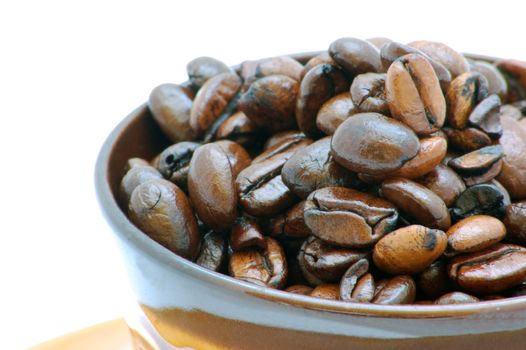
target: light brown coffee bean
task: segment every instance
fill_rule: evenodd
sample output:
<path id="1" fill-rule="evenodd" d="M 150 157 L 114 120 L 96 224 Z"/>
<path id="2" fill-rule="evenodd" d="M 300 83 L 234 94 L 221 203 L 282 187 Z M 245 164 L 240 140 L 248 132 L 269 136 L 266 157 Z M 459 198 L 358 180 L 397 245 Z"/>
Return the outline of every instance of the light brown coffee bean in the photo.
<path id="1" fill-rule="evenodd" d="M 298 294 L 303 295 L 310 295 L 313 290 L 313 288 L 305 285 L 292 285 L 288 287 L 284 290 L 290 293 Z"/>
<path id="2" fill-rule="evenodd" d="M 461 253 L 475 252 L 489 247 L 503 239 L 506 234 L 506 228 L 501 221 L 491 216 L 483 215 L 475 215 L 464 219 L 451 226 L 447 233 L 448 238 L 447 253 L 450 255 Z"/>
<path id="3" fill-rule="evenodd" d="M 463 181 L 457 173 L 447 166 L 443 164 L 439 164 L 423 178 L 417 181 L 432 191 L 442 199 L 447 207 L 451 206 L 462 192 L 466 189 L 466 187 Z"/>
<path id="4" fill-rule="evenodd" d="M 447 120 L 450 126 L 456 129 L 465 129 L 468 124 L 468 117 L 478 103 L 479 103 L 489 95 L 488 90 L 488 84 L 487 80 L 482 74 L 474 72 L 466 72 L 456 77 L 451 83 L 447 92 L 448 106 Z"/>
<path id="5" fill-rule="evenodd" d="M 254 219 L 243 216 L 238 218 L 237 218 L 230 232 L 230 237 L 229 241 L 231 247 L 234 252 L 246 249 L 253 248 L 266 249 L 266 242 L 262 231 L 260 227 Z"/>
<path id="6" fill-rule="evenodd" d="M 416 294 L 416 286 L 413 279 L 410 276 L 402 275 L 400 276 L 396 276 L 388 280 L 385 284 L 376 294 L 372 301 L 375 304 L 389 305 L 404 304 L 410 304 L 414 302 Z"/>
<path id="7" fill-rule="evenodd" d="M 314 67 L 321 64 L 329 64 L 335 66 L 337 66 L 337 64 L 332 58 L 329 54 L 328 51 L 324 51 L 318 55 L 314 56 L 310 59 L 307 62 L 304 66 L 302 72 L 301 71 L 300 81 L 304 78 L 308 71 Z"/>
<path id="8" fill-rule="evenodd" d="M 324 299 L 333 300 L 339 300 L 339 285 L 337 284 L 322 284 L 313 289 L 310 295 L 312 297 L 320 298 Z"/>
<path id="9" fill-rule="evenodd" d="M 471 295 L 461 292 L 452 292 L 447 294 L 443 295 L 435 301 L 435 304 L 440 305 L 461 304 L 476 303 L 480 301 L 480 299 Z"/>
<path id="10" fill-rule="evenodd" d="M 490 146 L 493 142 L 487 134 L 481 130 L 474 128 L 469 127 L 465 129 L 461 130 L 444 127 L 442 130 L 447 136 L 449 144 L 454 148 L 455 148 L 462 152 L 469 152 L 474 151 L 487 146 Z"/>

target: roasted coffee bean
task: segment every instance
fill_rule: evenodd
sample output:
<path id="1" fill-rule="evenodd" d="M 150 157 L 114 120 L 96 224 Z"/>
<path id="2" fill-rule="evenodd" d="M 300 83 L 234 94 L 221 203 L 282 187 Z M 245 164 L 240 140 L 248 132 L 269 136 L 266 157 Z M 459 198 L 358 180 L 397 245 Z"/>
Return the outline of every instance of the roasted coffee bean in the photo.
<path id="1" fill-rule="evenodd" d="M 526 129 L 521 127 L 518 122 L 508 117 L 502 117 L 503 134 L 499 141 L 504 153 L 502 169 L 500 174 L 497 178 L 507 190 L 513 199 L 521 199 L 526 198 Z"/>
<path id="2" fill-rule="evenodd" d="M 403 122 L 413 129 L 419 135 L 428 135 L 436 131 L 443 126 L 445 120 L 446 110 L 446 102 L 440 87 L 438 79 L 431 65 L 423 56 L 416 54 L 410 54 L 401 57 L 391 64 L 387 73 L 386 84 L 385 88 L 387 100 L 391 114 L 395 118 Z"/>
<path id="3" fill-rule="evenodd" d="M 415 41 L 408 44 L 409 46 L 420 50 L 449 70 L 453 79 L 457 77 L 457 76 L 470 70 L 469 64 L 465 58 L 462 55 L 443 43 L 421 40 L 423 41 Z"/>
<path id="4" fill-rule="evenodd" d="M 351 295 L 351 301 L 361 302 L 365 303 L 366 302 L 370 302 L 374 297 L 376 288 L 373 275 L 371 273 L 367 273 L 360 278 L 356 283 Z"/>
<path id="5" fill-rule="evenodd" d="M 244 216 L 237 218 L 231 230 L 229 242 L 231 247 L 234 252 L 250 248 L 266 249 L 266 242 L 261 229 L 257 222 L 253 219 Z"/>
<path id="6" fill-rule="evenodd" d="M 217 139 L 228 139 L 244 146 L 251 145 L 258 139 L 258 129 L 254 123 L 242 112 L 238 111 L 226 119 L 217 130 L 215 137 Z"/>
<path id="7" fill-rule="evenodd" d="M 258 127 L 271 132 L 277 132 L 295 128 L 296 124 L 295 115 L 294 115 L 299 86 L 299 82 L 285 75 L 272 75 L 260 79 L 251 84 L 249 89 L 242 95 L 238 103 L 238 108 Z"/>
<path id="8" fill-rule="evenodd" d="M 461 292 L 453 292 L 443 295 L 435 301 L 435 304 L 439 305 L 462 304 L 472 303 L 476 303 L 480 301 L 478 298 L 468 294 Z"/>
<path id="9" fill-rule="evenodd" d="M 396 276 L 386 282 L 384 286 L 378 291 L 372 301 L 375 304 L 391 305 L 402 304 L 410 304 L 414 302 L 416 294 L 416 286 L 414 280 L 410 276 L 402 275 L 400 276 Z"/>
<path id="10" fill-rule="evenodd" d="M 500 243 L 481 251 L 469 254 L 463 254 L 453 259 L 448 266 L 448 271 L 450 278 L 454 280 L 461 288 L 469 292 L 485 294 L 498 293 L 518 285 L 526 279 L 526 248 L 516 245 Z"/>
<path id="11" fill-rule="evenodd" d="M 448 127 L 442 129 L 447 136 L 449 144 L 460 151 L 465 152 L 469 152 L 474 151 L 487 146 L 491 145 L 493 141 L 491 139 L 486 133 L 481 130 L 474 128 L 469 127 L 465 129 L 461 130 L 449 128 Z"/>
<path id="12" fill-rule="evenodd" d="M 380 60 L 379 50 L 369 42 L 354 38 L 341 38 L 331 43 L 328 50 L 331 57 L 346 71 L 352 75 L 356 75 L 369 72 L 383 72 L 383 67 Z"/>
<path id="13" fill-rule="evenodd" d="M 364 251 L 333 246 L 311 235 L 303 244 L 298 255 L 298 261 L 303 271 L 308 271 L 306 278 L 311 282 L 310 275 L 313 275 L 317 280 L 327 282 L 335 282 L 340 280 L 345 272 L 350 266 L 358 261 L 367 257 L 368 253 Z"/>
<path id="14" fill-rule="evenodd" d="M 243 147 L 230 141 L 220 141 L 201 146 L 195 150 L 191 160 L 188 175 L 188 187 L 191 200 L 199 217 L 209 228 L 220 230 L 230 229 L 237 215 L 237 199 L 234 181 L 239 172 L 249 164 L 250 159 Z"/>
<path id="15" fill-rule="evenodd" d="M 244 81 L 244 90 L 245 90 L 258 79 L 273 75 L 283 75 L 291 78 L 298 82 L 301 80 L 301 73 L 304 67 L 298 61 L 288 56 L 279 56 L 253 61 L 246 61 L 241 64 L 241 76 Z"/>
<path id="16" fill-rule="evenodd" d="M 142 158 L 135 157 L 127 160 L 125 166 L 124 170 L 125 174 L 131 169 L 137 166 L 150 166 L 150 163 Z"/>
<path id="17" fill-rule="evenodd" d="M 526 62 L 521 61 L 512 59 L 503 59 L 495 62 L 494 64 L 498 69 L 504 76 L 508 84 L 508 93 L 506 97 L 506 101 L 510 102 L 514 102 L 520 100 L 526 99 Z"/>
<path id="18" fill-rule="evenodd" d="M 507 206 L 504 221 L 508 233 L 508 237 L 519 243 L 524 244 L 526 243 L 526 201 L 512 203 Z"/>
<path id="19" fill-rule="evenodd" d="M 456 77 L 451 83 L 447 92 L 448 106 L 447 120 L 450 126 L 456 129 L 465 129 L 468 124 L 468 117 L 478 103 L 479 103 L 489 95 L 488 90 L 488 81 L 482 74 L 474 72 L 466 72 Z"/>
<path id="20" fill-rule="evenodd" d="M 357 185 L 357 180 L 355 175 L 334 161 L 330 152 L 331 137 L 326 137 L 296 152 L 287 161 L 283 167 L 281 175 L 283 181 L 288 188 L 301 198 L 305 198 L 312 192 L 319 188 L 340 186 L 341 187 L 352 187 Z"/>
<path id="21" fill-rule="evenodd" d="M 447 293 L 451 288 L 451 282 L 448 277 L 447 268 L 447 264 L 445 260 L 441 259 L 435 261 L 418 275 L 417 285 L 420 291 L 424 293 L 426 297 L 433 298 L 433 299 Z"/>
<path id="22" fill-rule="evenodd" d="M 341 279 L 340 284 L 340 299 L 344 301 L 354 301 L 352 294 L 354 290 L 358 283 L 358 280 L 368 272 L 369 268 L 369 263 L 367 259 L 361 259 L 351 265 L 344 274 Z M 370 289 L 371 295 L 371 300 L 374 293 L 374 288 Z"/>
<path id="23" fill-rule="evenodd" d="M 187 94 L 183 88 L 175 84 L 162 84 L 153 89 L 149 97 L 148 106 L 153 117 L 165 135 L 174 143 L 187 140 L 192 140 L 195 136 L 193 131 L 190 127 L 191 110 L 193 106 L 192 99 Z"/>
<path id="24" fill-rule="evenodd" d="M 269 221 L 269 234 L 276 237 L 299 238 L 305 238 L 312 234 L 311 230 L 306 225 L 304 219 L 304 208 L 307 201 L 302 201 L 296 204 L 285 213 L 273 218 Z"/>
<path id="25" fill-rule="evenodd" d="M 352 100 L 359 111 L 364 112 L 377 112 L 385 115 L 389 113 L 389 107 L 386 99 L 384 87 L 385 87 L 386 74 L 374 73 L 364 73 L 355 77 L 351 85 L 350 90 Z"/>
<path id="26" fill-rule="evenodd" d="M 501 103 L 500 98 L 496 95 L 490 95 L 476 106 L 470 114 L 468 119 L 470 124 L 480 129 L 493 139 L 498 139 L 502 134 L 502 127 L 500 119 L 500 107 Z"/>
<path id="27" fill-rule="evenodd" d="M 374 37 L 372 38 L 365 39 L 372 44 L 380 50 L 384 46 L 389 43 L 393 42 L 391 39 L 383 37 Z"/>
<path id="28" fill-rule="evenodd" d="M 281 166 L 297 151 L 311 144 L 312 140 L 305 137 L 301 132 L 297 134 L 287 135 L 284 134 L 283 140 L 274 142 L 272 146 L 265 148 L 263 152 L 253 159 L 252 164 L 260 163 L 271 158 L 279 158 Z"/>
<path id="29" fill-rule="evenodd" d="M 432 191 L 443 200 L 447 207 L 451 206 L 462 192 L 467 188 L 462 180 L 457 173 L 447 166 L 443 164 L 439 164 L 423 178 L 417 181 Z"/>
<path id="30" fill-rule="evenodd" d="M 332 58 L 326 50 L 318 55 L 313 57 L 306 62 L 308 63 L 305 64 L 301 73 L 301 80 L 303 79 L 309 70 L 318 65 L 323 64 L 329 64 L 335 66 L 337 66 L 337 64 Z"/>
<path id="31" fill-rule="evenodd" d="M 382 237 L 395 228 L 398 217 L 398 212 L 392 204 L 386 201 L 355 190 L 339 187 L 328 187 L 314 191 L 310 194 L 305 205 L 304 215 L 305 223 L 317 237 L 329 243 L 347 247 L 365 247 L 373 245 Z"/>
<path id="32" fill-rule="evenodd" d="M 506 234 L 506 228 L 501 221 L 491 216 L 483 215 L 474 215 L 458 222 L 447 231 L 447 254 L 452 255 L 459 253 L 466 253 L 479 251 L 489 247 L 503 239 Z"/>
<path id="33" fill-rule="evenodd" d="M 420 143 L 414 132 L 402 123 L 377 113 L 360 113 L 344 121 L 338 128 L 332 138 L 331 150 L 335 161 L 351 171 L 368 174 L 386 174 L 399 168 L 405 163 L 416 156 L 420 148 Z"/>
<path id="34" fill-rule="evenodd" d="M 163 177 L 171 181 L 177 185 L 183 190 L 187 190 L 187 180 L 190 161 L 194 152 L 200 145 L 194 142 L 184 141 L 185 142 L 180 142 L 170 146 L 160 153 L 157 168 Z"/>
<path id="35" fill-rule="evenodd" d="M 163 179 L 157 179 L 148 181 L 136 187 L 132 194 L 129 205 L 128 211 L 131 221 L 142 231 L 155 241 L 178 255 L 193 261 L 198 254 L 200 242 L 200 236 L 196 220 L 186 195 L 175 184 Z"/>
<path id="36" fill-rule="evenodd" d="M 154 168 L 148 165 L 138 165 L 140 166 L 135 166 L 128 170 L 122 179 L 120 185 L 120 197 L 123 205 L 127 206 L 129 202 L 133 192 L 137 186 L 148 181 L 162 178 L 161 174 Z"/>
<path id="37" fill-rule="evenodd" d="M 237 74 L 229 72 L 217 75 L 207 81 L 201 88 L 197 94 L 193 103 L 190 116 L 190 126 L 196 136 L 203 136 L 215 123 L 222 116 L 236 96 L 241 86 L 241 80 Z M 230 113 L 223 118 L 228 117 Z"/>
<path id="38" fill-rule="evenodd" d="M 202 240 L 201 245 L 200 251 L 196 260 L 196 264 L 203 267 L 213 271 L 218 271 L 222 268 L 223 264 L 226 260 L 227 253 L 227 249 L 226 242 L 223 236 L 223 234 L 215 231 L 211 231 L 204 235 Z"/>
<path id="39" fill-rule="evenodd" d="M 266 241 L 266 249 L 262 251 L 256 249 L 252 249 L 234 252 L 230 258 L 229 265 L 229 272 L 232 277 L 248 282 L 273 288 L 281 289 L 285 285 L 288 271 L 285 253 L 277 241 L 267 236 Z"/>
<path id="40" fill-rule="evenodd" d="M 380 51 L 380 55 L 382 64 L 385 71 L 387 71 L 392 63 L 399 58 L 405 55 L 410 54 L 419 54 L 425 57 L 429 62 L 432 66 L 436 74 L 441 86 L 442 91 L 446 92 L 452 79 L 451 74 L 441 63 L 439 63 L 423 52 L 415 48 L 395 42 L 391 42 L 383 46 Z"/>
<path id="41" fill-rule="evenodd" d="M 445 251 L 447 244 L 447 236 L 443 231 L 432 229 L 418 225 L 410 225 L 396 230 L 386 235 L 374 246 L 373 253 L 373 260 L 376 266 L 385 272 L 392 274 L 415 274 L 423 271 Z"/>
<path id="42" fill-rule="evenodd" d="M 310 295 L 313 290 L 313 288 L 305 285 L 291 285 L 285 289 L 286 292 L 303 295 Z"/>
<path id="43" fill-rule="evenodd" d="M 463 177 L 465 183 L 469 186 L 490 181 L 500 173 L 502 166 L 502 162 L 503 150 L 501 146 L 498 145 L 494 146 L 488 146 L 453 159 L 448 162 L 448 165 Z"/>
<path id="44" fill-rule="evenodd" d="M 498 95 L 501 99 L 505 99 L 507 95 L 507 89 L 508 91 L 507 83 L 502 74 L 498 70 L 495 66 L 487 62 L 481 61 L 472 61 L 472 70 L 473 70 L 481 74 L 487 79 L 488 83 L 488 93 Z"/>
<path id="45" fill-rule="evenodd" d="M 222 62 L 214 58 L 205 56 L 203 57 L 199 57 L 194 59 L 187 64 L 186 68 L 189 80 L 193 88 L 197 90 L 203 86 L 207 81 L 217 75 L 223 73 L 230 72 L 230 68 Z"/>
<path id="46" fill-rule="evenodd" d="M 323 104 L 332 97 L 349 89 L 349 83 L 341 69 L 331 64 L 321 64 L 312 68 L 301 81 L 295 112 L 296 120 L 300 130 L 308 136 L 317 136 L 321 133 L 316 126 L 316 117 Z"/>
<path id="47" fill-rule="evenodd" d="M 263 146 L 263 153 L 268 150 L 275 147 L 276 145 L 281 144 L 285 141 L 294 141 L 298 142 L 302 139 L 306 139 L 306 136 L 302 132 L 296 131 L 284 131 L 275 134 L 269 137 L 266 141 Z"/>
<path id="48" fill-rule="evenodd" d="M 439 196 L 427 188 L 413 181 L 403 178 L 392 178 L 383 182 L 381 186 L 381 192 L 383 197 L 395 205 L 403 216 L 408 219 L 430 228 L 434 228 L 442 230 L 447 230 L 451 224 L 451 220 L 450 215 L 444 202 Z"/>
<path id="49" fill-rule="evenodd" d="M 511 201 L 509 195 L 504 187 L 494 180 L 492 182 L 475 185 L 468 188 L 458 197 L 453 206 L 452 211 L 454 218 L 458 220 L 472 216 L 481 214 L 493 216 L 499 218 L 503 217 L 507 206 L 509 205 Z"/>
<path id="50" fill-rule="evenodd" d="M 352 100 L 350 92 L 344 92 L 333 97 L 323 104 L 318 113 L 316 119 L 316 125 L 319 130 L 328 135 L 332 135 L 341 123 L 347 119 L 350 116 L 358 112 Z"/>
<path id="51" fill-rule="evenodd" d="M 337 284 L 322 284 L 313 289 L 310 295 L 312 297 L 320 298 L 324 299 L 333 300 L 339 300 L 339 285 Z"/>

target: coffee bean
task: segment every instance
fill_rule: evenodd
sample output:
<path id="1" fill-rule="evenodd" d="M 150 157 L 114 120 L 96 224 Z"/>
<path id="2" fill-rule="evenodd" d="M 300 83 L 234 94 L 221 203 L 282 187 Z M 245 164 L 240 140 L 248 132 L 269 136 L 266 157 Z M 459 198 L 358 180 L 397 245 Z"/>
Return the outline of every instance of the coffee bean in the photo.
<path id="1" fill-rule="evenodd" d="M 449 128 L 446 127 L 442 129 L 447 136 L 450 145 L 455 148 L 462 152 L 469 152 L 474 151 L 487 146 L 490 146 L 493 142 L 487 134 L 481 130 L 474 128 L 469 127 L 465 129 L 461 130 Z"/>
<path id="2" fill-rule="evenodd" d="M 478 104 L 469 115 L 469 123 L 485 132 L 490 137 L 493 139 L 498 139 L 502 134 L 502 127 L 500 119 L 500 107 L 501 103 L 500 98 L 496 95 L 490 95 Z"/>
<path id="3" fill-rule="evenodd" d="M 356 283 L 352 292 L 351 296 L 351 300 L 356 302 L 360 302 L 364 303 L 369 302 L 374 298 L 376 288 L 373 275 L 371 273 L 367 273 L 360 278 Z"/>
<path id="4" fill-rule="evenodd" d="M 135 157 L 131 158 L 129 158 L 126 162 L 124 170 L 125 174 L 131 169 L 138 166 L 150 166 L 150 163 L 147 161 L 141 158 Z"/>
<path id="5" fill-rule="evenodd" d="M 237 218 L 231 230 L 229 242 L 232 249 L 235 252 L 246 249 L 253 248 L 266 249 L 266 242 L 262 231 L 260 227 L 254 219 L 249 218 L 245 216 Z"/>
<path id="6" fill-rule="evenodd" d="M 241 64 L 241 76 L 244 82 L 244 90 L 248 89 L 255 81 L 261 78 L 273 75 L 283 75 L 293 79 L 298 82 L 301 80 L 301 74 L 304 67 L 298 61 L 288 56 L 279 56 L 253 61 L 246 61 Z"/>
<path id="7" fill-rule="evenodd" d="M 304 66 L 300 77 L 302 78 L 299 80 L 303 80 L 303 79 L 309 70 L 310 70 L 314 67 L 321 64 L 329 64 L 335 66 L 337 66 L 337 64 L 332 58 L 326 50 L 318 55 L 314 56 L 310 59 L 307 62 Z"/>
<path id="8" fill-rule="evenodd" d="M 219 140 L 224 139 L 228 139 L 237 143 L 243 146 L 250 146 L 254 144 L 259 137 L 257 126 L 242 112 L 238 111 L 226 119 L 219 127 L 215 135 L 215 139 Z"/>
<path id="9" fill-rule="evenodd" d="M 497 60 L 494 64 L 498 69 L 504 76 L 508 84 L 508 93 L 506 97 L 506 101 L 510 102 L 514 102 L 520 100 L 526 99 L 526 62 L 521 61 L 512 59 L 504 59 L 500 60 Z"/>
<path id="10" fill-rule="evenodd" d="M 307 138 L 301 133 L 294 133 L 290 135 L 284 134 L 283 140 L 274 142 L 272 146 L 267 146 L 262 153 L 253 159 L 252 164 L 260 163 L 271 158 L 276 157 L 280 159 L 280 164 L 282 165 L 297 151 L 311 144 L 312 140 Z"/>
<path id="11" fill-rule="evenodd" d="M 392 274 L 415 274 L 423 271 L 445 251 L 447 243 L 447 237 L 443 231 L 432 229 L 418 225 L 412 225 L 394 231 L 386 235 L 374 246 L 373 253 L 373 260 L 376 266 L 385 272 Z"/>
<path id="12" fill-rule="evenodd" d="M 328 135 L 333 135 L 338 126 L 350 116 L 358 112 L 352 100 L 350 92 L 344 92 L 333 97 L 323 104 L 318 113 L 316 119 L 316 125 L 319 130 Z"/>
<path id="13" fill-rule="evenodd" d="M 526 198 L 526 129 L 522 128 L 518 122 L 508 117 L 502 117 L 503 134 L 499 141 L 504 153 L 502 169 L 500 174 L 497 178 L 508 191 L 512 198 L 517 199 Z"/>
<path id="14" fill-rule="evenodd" d="M 386 75 L 385 73 L 364 73 L 355 77 L 351 85 L 350 90 L 352 96 L 352 100 L 359 111 L 364 112 L 376 112 L 384 115 L 389 113 L 389 107 L 386 99 L 384 87 L 385 87 Z"/>
<path id="15" fill-rule="evenodd" d="M 142 231 L 155 241 L 178 255 L 193 261 L 199 251 L 200 239 L 198 227 L 189 202 L 185 194 L 175 184 L 163 179 L 155 179 L 141 184 L 134 189 L 130 201 L 128 210 L 131 221 Z"/>
<path id="16" fill-rule="evenodd" d="M 457 77 L 457 76 L 470 70 L 469 64 L 465 58 L 462 55 L 443 43 L 421 40 L 423 41 L 415 41 L 408 44 L 409 46 L 420 50 L 442 65 L 449 70 L 453 79 Z"/>
<path id="17" fill-rule="evenodd" d="M 194 152 L 200 145 L 194 142 L 185 141 L 174 144 L 168 147 L 160 153 L 157 168 L 163 177 L 171 181 L 185 191 L 187 188 L 187 180 L 190 161 Z"/>
<path id="18" fill-rule="evenodd" d="M 504 221 L 508 234 L 509 238 L 522 244 L 526 243 L 526 201 L 522 201 L 513 203 L 507 206 Z"/>
<path id="19" fill-rule="evenodd" d="M 416 156 L 420 148 L 420 144 L 415 134 L 405 125 L 395 120 L 376 113 L 361 113 L 349 118 L 340 125 L 333 136 L 331 148 L 335 161 L 351 171 L 369 174 L 386 174 L 399 168 L 405 163 Z"/>
<path id="20" fill-rule="evenodd" d="M 478 298 L 462 292 L 453 292 L 443 295 L 435 301 L 435 304 L 440 305 L 461 304 L 476 303 L 480 301 Z"/>
<path id="21" fill-rule="evenodd" d="M 481 61 L 473 61 L 471 69 L 483 75 L 487 79 L 488 83 L 488 93 L 498 95 L 501 99 L 505 99 L 507 95 L 508 89 L 507 83 L 502 74 L 498 70 L 495 66 L 487 62 Z"/>
<path id="22" fill-rule="evenodd" d="M 310 295 L 312 297 L 331 300 L 339 300 L 339 285 L 337 284 L 322 284 L 313 289 Z"/>
<path id="23" fill-rule="evenodd" d="M 263 153 L 268 150 L 275 147 L 276 145 L 281 144 L 285 141 L 289 141 L 298 142 L 303 139 L 306 139 L 306 136 L 302 132 L 296 131 L 284 131 L 275 134 L 269 137 L 263 146 Z M 254 158 L 257 159 L 258 157 Z"/>
<path id="24" fill-rule="evenodd" d="M 340 299 L 344 301 L 354 301 L 352 294 L 357 284 L 359 279 L 367 273 L 369 268 L 369 263 L 367 259 L 361 259 L 351 265 L 344 274 L 341 279 L 340 284 Z M 374 288 L 368 290 L 371 292 L 371 299 L 373 298 Z"/>
<path id="25" fill-rule="evenodd" d="M 462 179 L 452 169 L 445 165 L 439 164 L 423 178 L 417 181 L 432 191 L 442 199 L 447 207 L 450 207 L 455 201 L 461 193 L 465 191 L 466 187 Z"/>
<path id="26" fill-rule="evenodd" d="M 369 72 L 382 72 L 383 68 L 380 59 L 379 50 L 372 44 L 366 41 L 354 38 L 340 38 L 329 45 L 329 54 L 341 67 L 352 75 L 356 75 Z"/>
<path id="27" fill-rule="evenodd" d="M 288 287 L 284 290 L 290 293 L 298 294 L 303 295 L 310 295 L 313 290 L 313 288 L 308 286 L 302 285 L 292 285 Z"/>
<path id="28" fill-rule="evenodd" d="M 304 215 L 305 223 L 317 237 L 329 243 L 347 247 L 367 247 L 375 243 L 382 237 L 395 228 L 398 217 L 397 211 L 392 204 L 379 198 L 347 188 L 337 187 L 328 187 L 314 191 L 310 194 L 305 205 Z"/>
<path id="29" fill-rule="evenodd" d="M 230 68 L 222 62 L 214 58 L 205 56 L 203 57 L 199 57 L 194 59 L 187 64 L 186 68 L 189 80 L 193 88 L 197 90 L 203 86 L 207 81 L 217 75 L 223 73 L 230 72 Z"/>
<path id="30" fill-rule="evenodd" d="M 307 201 L 301 201 L 293 206 L 285 213 L 273 218 L 269 221 L 269 225 L 268 231 L 270 235 L 277 237 L 300 238 L 305 238 L 312 234 L 311 230 L 306 225 L 304 219 L 304 208 Z"/>
<path id="31" fill-rule="evenodd" d="M 378 291 L 372 301 L 372 303 L 385 305 L 408 304 L 414 302 L 416 294 L 416 286 L 413 279 L 410 276 L 403 275 L 399 276 L 396 276 L 386 282 L 384 286 Z"/>
<path id="32" fill-rule="evenodd" d="M 429 266 L 420 273 L 418 277 L 417 284 L 419 290 L 423 292 L 427 297 L 432 298 L 436 298 L 442 295 L 447 293 L 451 288 L 451 283 L 448 277 L 447 268 L 447 264 L 445 260 L 441 259 L 435 261 Z"/>
<path id="33" fill-rule="evenodd" d="M 428 135 L 436 131 L 443 126 L 445 120 L 446 108 L 446 104 L 445 99 L 440 87 L 438 79 L 431 65 L 423 56 L 416 54 L 409 54 L 401 57 L 391 64 L 387 73 L 386 84 L 385 88 L 387 101 L 392 116 L 408 125 L 419 135 Z"/>
<path id="34" fill-rule="evenodd" d="M 222 233 L 214 231 L 211 231 L 204 235 L 202 240 L 201 245 L 200 251 L 196 260 L 196 264 L 203 267 L 213 271 L 220 271 L 226 259 L 227 252 L 225 240 Z"/>
<path id="35" fill-rule="evenodd" d="M 507 206 L 511 203 L 510 198 L 505 188 L 497 182 L 493 180 L 492 182 L 475 185 L 468 188 L 458 197 L 453 206 L 452 211 L 454 218 L 458 220 L 471 216 L 481 214 L 493 216 L 499 218 L 503 217 Z"/>
<path id="36" fill-rule="evenodd" d="M 131 168 L 124 176 L 121 181 L 119 190 L 120 192 L 120 198 L 123 204 L 127 206 L 129 202 L 133 192 L 137 186 L 148 181 L 162 178 L 161 174 L 154 168 L 148 165 L 139 165 Z"/>
<path id="37" fill-rule="evenodd" d="M 468 124 L 468 118 L 474 107 L 489 95 L 488 90 L 488 81 L 482 74 L 474 72 L 466 72 L 456 77 L 451 83 L 447 92 L 447 97 L 449 105 L 447 116 L 448 123 L 455 129 L 465 129 Z"/>
<path id="38" fill-rule="evenodd" d="M 506 228 L 501 221 L 493 217 L 485 215 L 474 215 L 458 222 L 450 228 L 447 232 L 448 239 L 447 252 L 450 255 L 461 253 L 475 252 L 489 247 L 503 239 L 506 234 Z"/>
<path id="39" fill-rule="evenodd" d="M 500 173 L 502 165 L 503 148 L 499 145 L 494 146 L 488 146 L 453 159 L 448 162 L 448 165 L 461 175 L 468 186 L 490 181 Z"/>
<path id="40" fill-rule="evenodd" d="M 492 293 L 497 293 L 518 285 L 526 279 L 526 248 L 510 244 L 500 244 L 500 243 L 481 251 L 469 254 L 463 254 L 453 259 L 450 263 L 448 269 L 450 278 L 454 280 L 461 288 L 469 292 L 485 294 Z"/>

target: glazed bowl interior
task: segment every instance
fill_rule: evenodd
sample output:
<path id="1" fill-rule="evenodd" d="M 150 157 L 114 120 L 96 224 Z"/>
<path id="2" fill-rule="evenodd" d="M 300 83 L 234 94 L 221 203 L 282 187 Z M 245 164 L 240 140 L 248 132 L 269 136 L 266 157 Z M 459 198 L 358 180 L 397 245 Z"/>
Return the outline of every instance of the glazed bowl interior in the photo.
<path id="1" fill-rule="evenodd" d="M 526 308 L 526 297 L 519 297 L 487 301 L 471 304 L 445 305 L 381 305 L 335 301 L 309 297 L 255 285 L 218 273 L 206 269 L 176 255 L 151 239 L 132 224 L 125 215 L 125 206 L 118 200 L 119 185 L 124 172 L 126 160 L 135 156 L 150 160 L 170 144 L 153 119 L 145 103 L 132 112 L 116 127 L 107 139 L 100 152 L 96 167 L 95 183 L 98 196 L 104 215 L 121 241 L 132 249 L 139 251 L 171 269 L 182 271 L 196 279 L 204 280 L 218 287 L 241 292 L 254 297 L 311 309 L 333 312 L 385 317 L 422 318 L 450 317 Z M 291 55 L 303 63 L 316 53 Z M 490 61 L 492 58 L 470 54 L 468 57 Z"/>

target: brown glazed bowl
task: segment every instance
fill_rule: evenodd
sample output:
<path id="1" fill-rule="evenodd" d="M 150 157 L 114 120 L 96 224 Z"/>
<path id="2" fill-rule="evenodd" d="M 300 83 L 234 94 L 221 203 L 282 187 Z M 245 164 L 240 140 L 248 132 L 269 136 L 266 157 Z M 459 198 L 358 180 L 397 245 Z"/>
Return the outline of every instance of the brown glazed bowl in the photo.
<path id="1" fill-rule="evenodd" d="M 459 305 L 405 305 L 389 306 L 324 300 L 253 285 L 203 268 L 174 254 L 149 238 L 130 222 L 117 198 L 119 184 L 124 172 L 126 159 L 133 157 L 152 158 L 169 144 L 152 118 L 146 105 L 142 105 L 125 118 L 111 133 L 101 150 L 97 161 L 95 179 L 97 193 L 102 211 L 117 237 L 137 302 L 136 312 L 128 321 L 137 349 L 328 349 L 450 349 L 477 350 L 503 348 L 507 350 L 526 348 L 526 297 L 521 297 Z M 300 54 L 293 56 L 304 63 L 313 54 Z"/>

